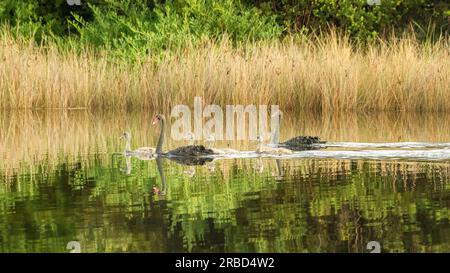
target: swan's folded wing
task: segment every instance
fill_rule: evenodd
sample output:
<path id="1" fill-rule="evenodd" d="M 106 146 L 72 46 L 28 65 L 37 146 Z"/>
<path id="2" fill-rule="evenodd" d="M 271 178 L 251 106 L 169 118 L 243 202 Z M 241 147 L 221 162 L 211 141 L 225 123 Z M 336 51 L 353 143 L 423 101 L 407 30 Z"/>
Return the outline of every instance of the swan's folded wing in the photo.
<path id="1" fill-rule="evenodd" d="M 199 156 L 210 155 L 214 154 L 214 150 L 206 148 L 202 145 L 189 145 L 187 146 L 182 146 L 170 151 L 168 154 L 178 156 Z"/>
<path id="2" fill-rule="evenodd" d="M 322 144 L 326 142 L 324 141 L 322 141 L 319 137 L 315 136 L 298 136 L 282 143 L 280 143 L 280 145 L 285 146 L 300 146 L 316 144 Z"/>

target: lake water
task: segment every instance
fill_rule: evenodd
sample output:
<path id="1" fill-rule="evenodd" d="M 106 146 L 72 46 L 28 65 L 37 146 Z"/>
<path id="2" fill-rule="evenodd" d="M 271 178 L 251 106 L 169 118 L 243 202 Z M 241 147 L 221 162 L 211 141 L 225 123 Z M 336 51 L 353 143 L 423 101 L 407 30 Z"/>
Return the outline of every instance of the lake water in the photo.
<path id="1" fill-rule="evenodd" d="M 450 115 L 438 114 L 409 115 L 398 113 L 382 114 L 286 115 L 282 127 L 282 140 L 298 135 L 318 135 L 330 142 L 321 149 L 296 153 L 291 156 L 260 157 L 250 152 L 237 156 L 219 158 L 200 166 L 182 165 L 167 159 L 145 161 L 123 156 L 121 152 L 124 146 L 119 138 L 124 129 L 132 132 L 132 147 L 155 146 L 159 130 L 149 124 L 153 113 L 92 113 L 85 111 L 55 111 L 41 112 L 0 112 L 0 252 L 69 252 L 66 247 L 70 241 L 79 241 L 82 252 L 369 252 L 366 245 L 371 241 L 380 242 L 382 252 L 450 252 Z M 247 141 L 218 141 L 215 147 L 230 147 L 247 151 L 254 149 L 256 143 Z M 168 140 L 166 149 L 187 144 Z"/>

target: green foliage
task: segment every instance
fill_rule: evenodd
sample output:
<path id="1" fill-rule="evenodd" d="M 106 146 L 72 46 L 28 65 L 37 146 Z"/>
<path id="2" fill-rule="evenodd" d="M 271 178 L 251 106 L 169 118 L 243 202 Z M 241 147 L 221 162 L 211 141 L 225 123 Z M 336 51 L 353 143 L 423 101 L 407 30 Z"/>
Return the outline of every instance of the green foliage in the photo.
<path id="1" fill-rule="evenodd" d="M 55 0 L 51 1 L 41 0 L 4 0 L 0 2 L 0 22 L 9 24 L 15 27 L 15 32 L 26 37 L 33 37 L 38 43 L 46 36 L 51 36 L 55 35 L 59 36 L 67 34 L 70 32 L 69 21 L 73 19 L 72 14 L 74 12 L 87 18 L 90 18 L 89 11 L 86 6 L 69 6 L 65 0 Z"/>
<path id="2" fill-rule="evenodd" d="M 280 37 L 281 29 L 275 22 L 273 17 L 261 16 L 259 11 L 255 8 L 246 8 L 231 1 L 188 0 L 182 5 L 176 1 L 158 5 L 152 9 L 148 8 L 146 3 L 142 2 L 121 1 L 120 5 L 112 1 L 106 7 L 89 6 L 93 14 L 93 21 L 86 21 L 82 16 L 74 15 L 75 20 L 71 23 L 78 32 L 82 43 L 115 49 L 126 54 L 131 52 L 136 54 L 143 53 L 156 53 L 169 48 L 178 48 L 188 43 L 195 43 L 204 39 L 221 39 L 225 34 L 235 42 L 239 42 L 247 40 L 274 39 Z"/>
<path id="3" fill-rule="evenodd" d="M 249 7 L 232 0 L 223 1 L 201 0 L 167 1 L 163 3 L 157 3 L 145 1 L 130 1 L 106 0 L 86 3 L 81 7 L 70 10 L 68 5 L 62 0 L 46 6 L 48 13 L 43 12 L 43 1 L 39 2 L 10 0 L 0 5 L 0 18 L 14 26 L 18 26 L 22 33 L 26 33 L 40 41 L 44 35 L 51 36 L 57 39 L 63 39 L 62 44 L 69 39 L 71 45 L 94 46 L 106 47 L 121 55 L 156 53 L 169 48 L 178 48 L 189 43 L 196 43 L 205 39 L 219 40 L 225 36 L 235 42 L 240 42 L 279 38 L 282 32 L 282 27 L 276 23 L 274 15 L 262 16 L 261 11 L 255 7 Z M 36 29 L 30 30 L 34 25 Z M 25 29 L 24 24 L 29 24 Z"/>
<path id="4" fill-rule="evenodd" d="M 448 11 L 450 7 L 448 1 L 438 0 L 380 0 L 381 5 L 368 5 L 367 0 L 246 0 L 247 4 L 251 5 L 255 4 L 261 8 L 265 14 L 271 14 L 275 13 L 279 15 L 278 23 L 286 25 L 287 29 L 293 32 L 306 29 L 313 30 L 332 25 L 345 30 L 353 36 L 364 40 L 372 38 L 387 31 L 396 30 L 402 30 L 409 26 L 410 23 L 414 22 L 418 25 L 425 26 L 431 23 L 437 25 L 436 30 L 444 32 L 449 30 L 449 15 Z"/>
<path id="5" fill-rule="evenodd" d="M 84 252 L 259 252 L 367 252 L 366 243 L 375 240 L 382 243 L 383 252 L 448 252 L 450 248 L 449 237 L 449 167 L 443 163 L 413 162 L 342 161 L 309 159 L 292 161 L 284 159 L 281 164 L 284 176 L 280 181 L 272 175 L 278 171 L 272 159 L 264 160 L 265 169 L 262 173 L 253 169 L 254 161 L 250 159 L 217 161 L 215 170 L 211 172 L 204 166 L 195 166 L 195 177 L 186 177 L 182 172 L 190 167 L 163 160 L 166 182 L 164 186 L 154 161 L 131 160 L 132 170 L 129 175 L 123 174 L 124 158 L 118 157 L 109 163 L 104 153 L 74 158 L 63 156 L 56 166 L 45 162 L 35 165 L 27 163 L 16 173 L 0 172 L 0 252 L 64 252 L 67 242 L 74 240 L 80 241 Z M 154 187 L 167 190 L 164 196 L 153 192 Z"/>
<path id="6" fill-rule="evenodd" d="M 330 26 L 335 26 L 359 40 L 365 41 L 394 30 L 399 32 L 413 24 L 420 33 L 432 26 L 433 32 L 449 32 L 450 6 L 447 0 L 382 0 L 380 5 L 368 5 L 367 0 L 226 0 L 222 1 L 206 0 L 89 0 L 81 0 L 82 6 L 69 6 L 65 0 L 48 1 L 44 0 L 5 0 L 0 3 L 0 21 L 12 26 L 15 34 L 35 39 L 38 43 L 50 37 L 61 45 L 82 46 L 96 46 L 105 47 L 120 55 L 138 55 L 161 52 L 169 48 L 179 48 L 189 44 L 197 44 L 204 40 L 218 40 L 226 37 L 235 43 L 281 38 L 285 34 L 296 34 L 325 29 Z"/>

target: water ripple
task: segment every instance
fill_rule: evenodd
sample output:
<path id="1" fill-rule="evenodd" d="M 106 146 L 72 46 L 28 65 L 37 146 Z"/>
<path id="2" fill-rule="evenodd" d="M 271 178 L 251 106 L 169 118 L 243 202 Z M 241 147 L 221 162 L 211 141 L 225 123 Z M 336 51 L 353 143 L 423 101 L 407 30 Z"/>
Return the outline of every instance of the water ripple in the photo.
<path id="1" fill-rule="evenodd" d="M 428 148 L 450 148 L 450 143 L 434 142 L 436 143 L 430 142 L 394 142 L 378 143 L 356 142 L 326 142 L 328 143 L 316 145 L 319 147 L 330 147 L 353 148 L 398 148 L 407 149 Z"/>

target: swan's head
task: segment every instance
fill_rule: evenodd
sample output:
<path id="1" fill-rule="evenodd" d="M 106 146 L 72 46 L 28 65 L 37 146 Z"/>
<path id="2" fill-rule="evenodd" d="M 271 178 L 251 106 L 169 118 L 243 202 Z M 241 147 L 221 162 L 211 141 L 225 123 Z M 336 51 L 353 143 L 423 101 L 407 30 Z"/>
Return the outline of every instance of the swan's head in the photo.
<path id="1" fill-rule="evenodd" d="M 131 139 L 131 133 L 126 131 L 122 133 L 121 138 L 122 139 L 127 140 L 127 141 Z"/>
<path id="2" fill-rule="evenodd" d="M 155 115 L 152 121 L 152 125 L 154 125 L 158 123 L 162 120 L 164 120 L 164 116 L 162 114 L 159 114 Z"/>

